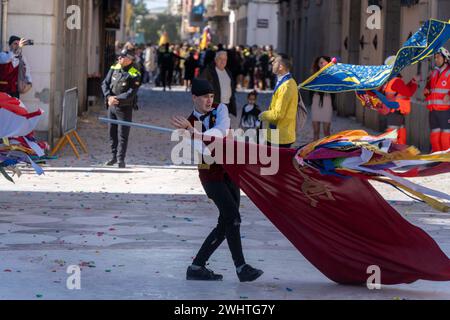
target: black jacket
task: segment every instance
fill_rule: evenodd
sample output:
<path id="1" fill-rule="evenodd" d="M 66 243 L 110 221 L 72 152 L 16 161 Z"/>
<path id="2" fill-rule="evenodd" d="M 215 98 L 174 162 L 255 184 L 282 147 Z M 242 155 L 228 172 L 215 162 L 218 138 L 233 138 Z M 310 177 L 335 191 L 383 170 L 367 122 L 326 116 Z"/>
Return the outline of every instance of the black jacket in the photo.
<path id="1" fill-rule="evenodd" d="M 214 103 L 221 104 L 221 92 L 218 74 L 216 71 L 215 64 L 212 64 L 205 69 L 200 76 L 200 78 L 208 80 L 212 85 L 214 89 Z M 231 80 L 231 89 L 232 93 L 228 107 L 230 114 L 237 116 L 236 100 L 235 95 L 236 94 L 235 89 L 235 80 L 230 71 L 226 69 L 227 73 Z"/>
<path id="2" fill-rule="evenodd" d="M 261 121 L 260 123 L 259 121 L 259 116 L 261 112 L 261 111 L 258 105 L 255 105 L 253 109 L 251 111 L 247 112 L 246 113 L 245 109 L 248 104 L 245 104 L 243 107 L 240 123 L 240 128 L 244 129 L 261 129 L 262 127 Z M 259 122 L 258 126 L 257 122 Z"/>
<path id="3" fill-rule="evenodd" d="M 132 65 L 122 69 L 120 65 L 118 64 L 112 66 L 102 84 L 102 89 L 105 100 L 106 106 L 108 97 L 112 96 L 116 96 L 119 101 L 119 107 L 134 107 L 136 103 L 136 99 L 138 90 L 141 84 L 141 75 L 139 71 Z"/>

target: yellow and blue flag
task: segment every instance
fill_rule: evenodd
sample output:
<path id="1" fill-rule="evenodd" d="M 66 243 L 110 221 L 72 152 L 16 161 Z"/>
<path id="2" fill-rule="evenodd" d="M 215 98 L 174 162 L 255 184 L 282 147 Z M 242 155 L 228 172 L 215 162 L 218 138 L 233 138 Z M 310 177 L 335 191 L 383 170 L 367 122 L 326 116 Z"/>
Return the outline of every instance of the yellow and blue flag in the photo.
<path id="1" fill-rule="evenodd" d="M 450 38 L 450 23 L 433 19 L 426 22 L 417 32 L 408 39 L 397 53 L 394 65 L 370 66 L 354 65 L 338 63 L 335 59 L 300 85 L 299 87 L 306 90 L 329 93 L 334 93 L 356 91 L 366 91 L 375 90 L 381 87 L 389 80 L 399 74 L 402 70 L 408 66 L 416 63 L 436 53 Z"/>

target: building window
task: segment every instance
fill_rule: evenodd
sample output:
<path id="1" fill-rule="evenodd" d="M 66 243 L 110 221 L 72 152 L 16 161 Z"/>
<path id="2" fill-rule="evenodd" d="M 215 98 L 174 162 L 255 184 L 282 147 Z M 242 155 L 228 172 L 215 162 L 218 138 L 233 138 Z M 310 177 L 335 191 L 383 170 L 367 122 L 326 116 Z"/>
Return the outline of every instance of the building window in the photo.
<path id="1" fill-rule="evenodd" d="M 268 29 L 269 27 L 269 19 L 257 19 L 257 28 Z"/>

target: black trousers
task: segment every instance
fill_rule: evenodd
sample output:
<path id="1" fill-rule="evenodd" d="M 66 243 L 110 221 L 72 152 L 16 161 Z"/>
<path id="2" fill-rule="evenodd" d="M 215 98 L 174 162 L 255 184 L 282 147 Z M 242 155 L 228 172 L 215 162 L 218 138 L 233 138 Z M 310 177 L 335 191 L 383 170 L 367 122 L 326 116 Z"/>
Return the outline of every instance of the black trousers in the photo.
<path id="1" fill-rule="evenodd" d="M 249 72 L 249 78 L 248 89 L 249 89 L 253 90 L 255 86 L 255 71 L 254 69 L 250 69 Z"/>
<path id="2" fill-rule="evenodd" d="M 206 239 L 193 262 L 193 264 L 200 266 L 204 266 L 214 252 L 223 242 L 226 238 L 236 268 L 246 263 L 245 261 L 242 249 L 240 230 L 241 219 L 239 211 L 240 201 L 240 190 L 230 179 L 227 174 L 224 181 L 201 182 L 204 188 L 208 197 L 213 200 L 219 211 L 219 217 L 217 226 Z"/>
<path id="3" fill-rule="evenodd" d="M 450 130 L 450 109 L 448 110 L 442 111 L 438 111 L 434 110 L 429 113 L 429 121 L 430 127 L 433 131 L 433 129 Z"/>
<path id="4" fill-rule="evenodd" d="M 126 156 L 129 135 L 130 131 L 130 127 L 121 125 L 109 124 L 109 132 L 112 156 L 116 158 L 120 161 L 124 161 Z M 108 108 L 108 117 L 111 119 L 132 122 L 132 114 L 133 108 L 132 106 L 122 107 L 117 107 L 113 106 Z"/>
<path id="5" fill-rule="evenodd" d="M 165 68 L 161 68 L 161 80 L 163 88 L 165 89 L 166 87 L 167 86 L 171 87 L 173 74 L 173 69 Z"/>

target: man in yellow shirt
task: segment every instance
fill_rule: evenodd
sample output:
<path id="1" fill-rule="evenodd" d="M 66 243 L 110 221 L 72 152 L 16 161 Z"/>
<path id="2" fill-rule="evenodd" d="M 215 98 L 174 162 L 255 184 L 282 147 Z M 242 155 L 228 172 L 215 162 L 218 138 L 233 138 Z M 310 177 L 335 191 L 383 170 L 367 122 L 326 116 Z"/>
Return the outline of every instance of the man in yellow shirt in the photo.
<path id="1" fill-rule="evenodd" d="M 279 134 L 279 139 L 272 137 L 271 130 L 268 130 L 267 137 L 268 144 L 271 145 L 283 148 L 290 148 L 292 144 L 296 142 L 296 118 L 298 106 L 298 93 L 297 84 L 290 72 L 292 68 L 292 63 L 289 57 L 284 54 L 280 54 L 272 60 L 273 72 L 277 75 L 278 79 L 269 109 L 266 111 L 260 114 L 259 118 L 263 121 L 269 123 L 269 129 L 277 129 Z"/>

